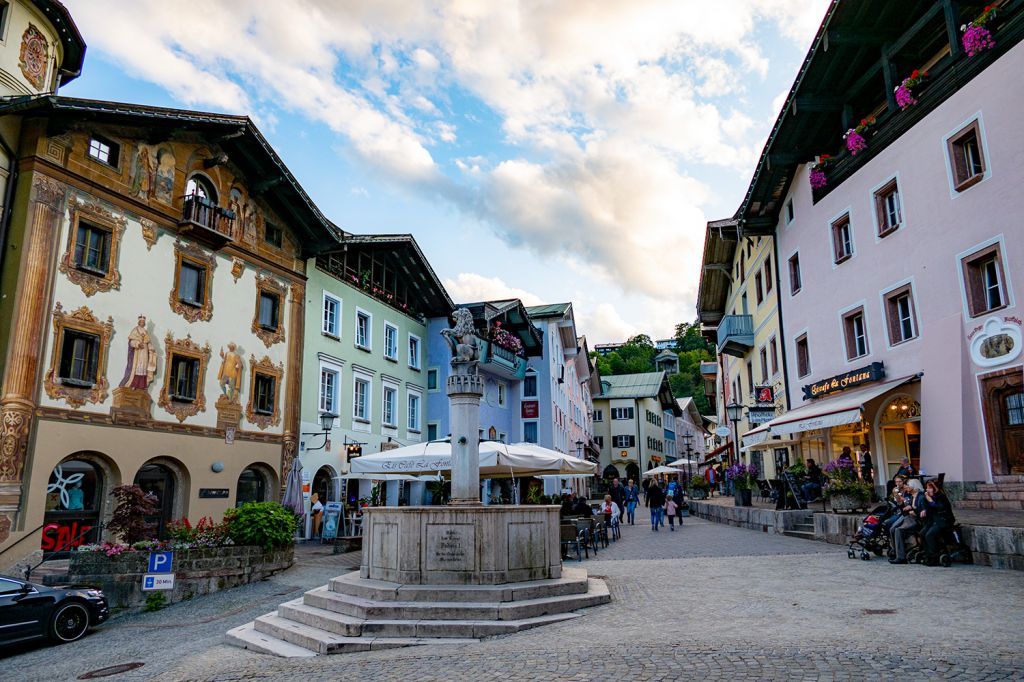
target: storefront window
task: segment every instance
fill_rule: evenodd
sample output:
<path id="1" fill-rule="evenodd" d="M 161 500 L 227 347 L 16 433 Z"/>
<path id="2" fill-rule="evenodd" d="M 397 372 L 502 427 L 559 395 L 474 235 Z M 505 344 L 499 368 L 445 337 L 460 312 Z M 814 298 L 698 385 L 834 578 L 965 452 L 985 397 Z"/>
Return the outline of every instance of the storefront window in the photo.
<path id="1" fill-rule="evenodd" d="M 100 535 L 100 510 L 103 492 L 103 476 L 98 466 L 86 460 L 68 460 L 55 467 L 48 480 L 41 548 L 49 559 L 55 553 L 60 554 L 80 545 L 96 542 Z"/>
<path id="2" fill-rule="evenodd" d="M 238 479 L 236 496 L 236 507 L 249 502 L 263 502 L 266 498 L 266 484 L 263 476 L 257 471 L 251 468 L 247 468 L 241 474 Z"/>

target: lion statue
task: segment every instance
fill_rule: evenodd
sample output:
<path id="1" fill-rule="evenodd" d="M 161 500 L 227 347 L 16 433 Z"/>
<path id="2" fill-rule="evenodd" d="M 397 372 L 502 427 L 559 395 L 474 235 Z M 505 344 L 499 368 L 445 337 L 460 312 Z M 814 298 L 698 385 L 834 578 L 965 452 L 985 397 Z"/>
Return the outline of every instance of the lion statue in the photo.
<path id="1" fill-rule="evenodd" d="M 472 313 L 463 307 L 453 312 L 454 324 L 452 328 L 442 330 L 441 335 L 445 337 L 452 350 L 453 356 L 451 361 L 452 365 L 467 363 L 474 369 L 479 360 L 479 352 Z"/>

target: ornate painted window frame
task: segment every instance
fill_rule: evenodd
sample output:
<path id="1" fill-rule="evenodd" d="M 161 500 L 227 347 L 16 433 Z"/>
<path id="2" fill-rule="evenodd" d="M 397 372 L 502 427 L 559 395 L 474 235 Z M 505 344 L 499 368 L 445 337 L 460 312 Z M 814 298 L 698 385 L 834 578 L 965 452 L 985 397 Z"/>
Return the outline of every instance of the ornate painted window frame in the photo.
<path id="1" fill-rule="evenodd" d="M 264 344 L 268 348 L 285 340 L 285 327 L 284 322 L 285 314 L 286 296 L 289 286 L 261 273 L 257 273 L 256 280 L 256 290 L 254 316 L 252 321 L 251 330 Z M 261 325 L 259 320 L 261 296 L 264 292 L 278 297 L 278 316 L 276 330 L 268 330 Z"/>
<path id="2" fill-rule="evenodd" d="M 208 343 L 201 347 L 187 335 L 185 339 L 175 340 L 172 334 L 168 333 L 165 338 L 165 368 L 161 391 L 159 396 L 158 405 L 182 422 L 189 417 L 205 411 L 206 404 L 205 397 L 205 375 L 211 352 L 211 348 Z M 199 367 L 196 391 L 196 400 L 189 402 L 175 401 L 170 398 L 170 389 L 169 384 L 174 355 L 196 359 L 199 363 Z"/>
<path id="3" fill-rule="evenodd" d="M 65 252 L 60 261 L 58 268 L 70 281 L 80 287 L 88 298 L 100 291 L 105 292 L 116 289 L 120 290 L 121 276 L 118 268 L 120 244 L 127 226 L 127 220 L 96 203 L 76 201 L 70 209 L 70 225 Z M 94 274 L 81 269 L 75 264 L 74 257 L 77 245 L 79 224 L 83 218 L 89 223 L 110 233 L 110 241 L 107 274 L 103 275 Z"/>
<path id="4" fill-rule="evenodd" d="M 216 259 L 214 255 L 206 252 L 196 244 L 175 241 L 175 262 L 173 286 L 169 295 L 169 303 L 172 310 L 190 322 L 203 321 L 209 321 L 212 317 L 213 308 L 212 295 L 213 274 L 216 267 Z M 200 306 L 192 306 L 180 301 L 178 293 L 179 289 L 181 267 L 183 262 L 189 262 L 204 269 L 205 274 L 204 291 L 204 303 Z"/>
<path id="5" fill-rule="evenodd" d="M 247 421 L 255 425 L 262 430 L 278 426 L 281 422 L 281 416 L 280 395 L 284 372 L 284 362 L 275 365 L 267 355 L 257 362 L 255 355 L 250 356 L 250 391 L 245 416 Z M 269 414 L 257 413 L 255 404 L 256 396 L 256 384 L 257 374 L 274 379 L 273 412 Z"/>
<path id="6" fill-rule="evenodd" d="M 83 306 L 69 313 L 64 312 L 62 305 L 58 301 L 52 315 L 53 332 L 54 336 L 50 367 L 44 379 L 44 388 L 50 399 L 66 401 L 71 407 L 78 408 L 87 403 L 99 404 L 105 401 L 108 395 L 109 384 L 106 378 L 106 371 L 110 339 L 113 333 L 113 320 L 110 316 L 105 323 L 97 318 L 88 307 Z M 97 368 L 97 383 L 89 388 L 72 386 L 63 384 L 58 375 L 65 334 L 65 330 L 72 330 L 97 336 L 100 344 Z"/>

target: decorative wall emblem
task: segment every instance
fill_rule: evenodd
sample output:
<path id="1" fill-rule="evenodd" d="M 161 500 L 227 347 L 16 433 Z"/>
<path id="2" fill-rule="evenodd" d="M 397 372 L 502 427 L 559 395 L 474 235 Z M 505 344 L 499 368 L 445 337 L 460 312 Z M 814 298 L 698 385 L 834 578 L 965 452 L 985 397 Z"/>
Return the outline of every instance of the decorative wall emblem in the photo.
<path id="1" fill-rule="evenodd" d="M 30 22 L 23 35 L 20 50 L 19 65 L 25 78 L 36 90 L 40 91 L 44 90 L 48 61 L 49 44 L 43 33 Z"/>
<path id="2" fill-rule="evenodd" d="M 158 403 L 163 409 L 172 414 L 182 423 L 186 418 L 205 411 L 205 374 L 211 351 L 209 343 L 201 347 L 191 339 L 190 334 L 183 340 L 175 340 L 172 334 L 168 333 L 165 338 L 165 366 L 164 379 Z M 184 401 L 171 398 L 170 376 L 174 356 L 180 356 L 196 360 L 198 365 L 195 400 Z"/>
<path id="3" fill-rule="evenodd" d="M 241 276 L 244 271 L 245 267 L 244 261 L 238 258 L 232 258 L 232 268 L 231 272 L 234 280 L 236 283 Z"/>
<path id="4" fill-rule="evenodd" d="M 981 367 L 992 367 L 1008 363 L 1019 357 L 1024 346 L 1020 321 L 1016 318 L 1011 316 L 1002 317 L 994 316 L 985 321 L 980 331 L 971 335 L 969 348 L 972 360 L 975 364 Z"/>
<path id="5" fill-rule="evenodd" d="M 156 243 L 158 238 L 158 231 L 156 223 L 148 219 L 142 218 L 140 221 L 142 232 L 142 236 L 147 245 L 147 250 L 151 250 Z"/>
<path id="6" fill-rule="evenodd" d="M 250 357 L 250 390 L 249 399 L 245 414 L 246 420 L 264 430 L 272 426 L 277 426 L 281 423 L 280 394 L 280 389 L 284 373 L 284 367 L 283 362 L 275 365 L 269 357 L 265 356 L 258 362 L 254 356 Z M 273 379 L 272 404 L 272 410 L 270 414 L 256 412 L 257 391 L 256 382 L 259 377 Z"/>
<path id="7" fill-rule="evenodd" d="M 58 265 L 59 271 L 80 288 L 89 297 L 100 291 L 120 290 L 121 276 L 118 268 L 120 244 L 128 222 L 123 217 L 115 214 L 97 203 L 76 201 L 71 209 L 71 217 L 66 249 Z M 89 244 L 90 235 L 104 234 L 106 245 L 98 247 L 95 243 Z M 90 249 L 97 249 L 101 252 L 94 257 L 106 260 L 99 264 L 89 262 Z"/>
<path id="8" fill-rule="evenodd" d="M 113 333 L 113 319 L 109 316 L 106 322 L 100 321 L 85 305 L 70 313 L 65 313 L 59 301 L 53 310 L 53 332 L 54 344 L 52 350 L 50 367 L 44 378 L 44 389 L 51 399 L 64 401 L 74 408 L 78 408 L 87 403 L 99 404 L 105 401 L 108 395 L 109 384 L 106 378 L 107 355 L 110 339 Z M 89 386 L 70 385 L 60 378 L 60 365 L 64 352 L 65 330 L 72 330 L 97 337 L 99 344 L 96 356 L 96 382 Z"/>
<path id="9" fill-rule="evenodd" d="M 190 322 L 203 321 L 209 321 L 212 317 L 212 289 L 213 275 L 216 265 L 216 258 L 195 244 L 176 241 L 174 245 L 176 261 L 174 283 L 169 295 L 169 302 L 172 310 Z M 204 281 L 202 286 L 203 300 L 200 305 L 191 305 L 182 301 L 179 295 L 181 268 L 182 262 L 191 262 L 204 270 Z"/>
<path id="10" fill-rule="evenodd" d="M 252 332 L 269 348 L 275 344 L 285 341 L 284 312 L 288 288 L 287 284 L 281 283 L 274 278 L 257 273 L 256 281 L 257 291 L 255 311 L 251 327 Z M 278 296 L 278 304 L 277 325 L 275 329 L 270 329 L 260 324 L 260 305 L 263 292 Z"/>

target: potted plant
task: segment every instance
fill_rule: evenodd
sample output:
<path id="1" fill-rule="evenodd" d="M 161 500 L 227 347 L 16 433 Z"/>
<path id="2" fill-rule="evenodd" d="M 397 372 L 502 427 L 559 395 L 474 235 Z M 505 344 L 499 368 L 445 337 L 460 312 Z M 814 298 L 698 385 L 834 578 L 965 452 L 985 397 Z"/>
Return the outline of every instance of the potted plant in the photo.
<path id="1" fill-rule="evenodd" d="M 703 476 L 695 475 L 689 481 L 690 494 L 695 499 L 702 499 L 706 497 L 710 486 Z"/>
<path id="2" fill-rule="evenodd" d="M 821 189 L 827 186 L 827 180 L 826 169 L 833 163 L 833 157 L 825 154 L 818 156 L 816 161 L 811 167 L 809 175 L 809 181 L 813 190 Z"/>
<path id="3" fill-rule="evenodd" d="M 823 495 L 829 501 L 833 511 L 853 511 L 866 507 L 871 497 L 871 488 L 869 484 L 857 479 L 852 459 L 836 459 L 825 465 L 825 473 L 830 479 L 823 489 Z"/>
<path id="4" fill-rule="evenodd" d="M 963 32 L 962 43 L 964 50 L 969 58 L 996 46 L 990 31 L 985 24 L 996 16 L 997 10 L 994 6 L 990 5 L 984 8 L 983 13 L 969 23 L 960 28 Z"/>
<path id="5" fill-rule="evenodd" d="M 747 465 L 738 463 L 728 467 L 727 474 L 733 485 L 735 493 L 736 506 L 752 506 L 752 492 L 757 483 L 759 472 L 758 468 L 755 464 Z"/>
<path id="6" fill-rule="evenodd" d="M 844 136 L 846 142 L 847 148 L 851 155 L 855 155 L 867 148 L 867 144 L 865 136 L 876 121 L 874 117 L 868 117 L 861 120 L 859 124 L 854 128 L 849 129 Z"/>
<path id="7" fill-rule="evenodd" d="M 900 85 L 895 88 L 895 101 L 902 111 L 918 103 L 917 100 L 913 95 L 913 89 L 920 85 L 930 74 L 914 69 L 910 76 L 904 79 Z"/>

